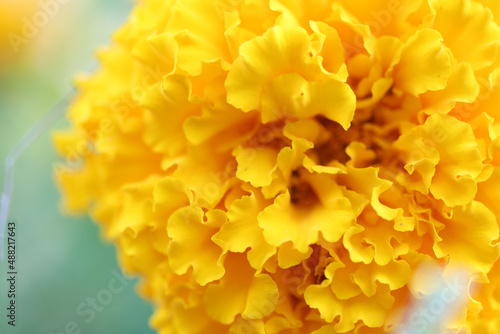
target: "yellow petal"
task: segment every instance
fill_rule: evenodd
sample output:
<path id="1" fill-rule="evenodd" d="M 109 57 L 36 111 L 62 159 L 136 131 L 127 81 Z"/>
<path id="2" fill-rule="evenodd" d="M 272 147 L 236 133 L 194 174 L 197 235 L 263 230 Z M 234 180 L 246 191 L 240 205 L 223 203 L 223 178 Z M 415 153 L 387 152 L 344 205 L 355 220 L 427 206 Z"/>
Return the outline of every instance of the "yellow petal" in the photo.
<path id="1" fill-rule="evenodd" d="M 340 300 L 347 300 L 356 297 L 362 293 L 360 286 L 353 281 L 353 266 L 346 265 L 339 260 L 329 264 L 326 268 L 324 273 L 326 278 L 331 281 L 330 287 L 336 298 Z"/>
<path id="2" fill-rule="evenodd" d="M 367 265 L 361 264 L 353 274 L 352 278 L 355 283 L 359 285 L 365 295 L 370 297 L 375 295 L 377 287 L 377 282 L 388 285 L 391 290 L 396 290 L 404 286 L 409 280 L 411 272 L 410 264 L 402 260 L 400 261 L 390 261 L 387 265 L 381 266 L 374 264 Z"/>
<path id="3" fill-rule="evenodd" d="M 368 208 L 357 218 L 357 224 L 351 227 L 346 233 L 343 240 L 343 244 L 349 251 L 350 259 L 354 262 L 362 262 L 367 264 L 373 261 L 381 266 L 385 266 L 398 256 L 396 249 L 404 240 L 401 233 L 399 233 L 393 228 L 393 224 L 380 218 L 372 209 Z"/>
<path id="4" fill-rule="evenodd" d="M 310 257 L 313 251 L 311 247 L 306 253 L 302 253 L 298 251 L 294 247 L 292 242 L 286 242 L 279 247 L 277 253 L 278 263 L 279 267 L 285 269 L 300 264 L 304 260 Z"/>
<path id="5" fill-rule="evenodd" d="M 347 174 L 339 174 L 338 179 L 341 184 L 346 185 L 348 189 L 356 191 L 370 201 L 370 204 L 380 217 L 390 221 L 394 220 L 395 224 L 401 224 L 403 211 L 401 208 L 391 208 L 380 202 L 380 195 L 390 188 L 393 182 L 380 178 L 378 175 L 378 169 L 374 167 L 360 168 L 354 168 L 347 165 Z"/>
<path id="6" fill-rule="evenodd" d="M 321 143 L 325 141 L 329 136 L 327 131 L 317 120 L 313 119 L 303 119 L 295 122 L 288 122 L 283 129 L 283 135 L 291 140 L 295 141 L 299 139 L 304 139 L 314 144 Z"/>
<path id="7" fill-rule="evenodd" d="M 142 40 L 137 43 L 132 50 L 132 54 L 146 67 L 146 71 L 154 74 L 154 79 L 159 80 L 162 76 L 170 74 L 175 68 L 178 49 L 177 43 L 170 33 L 162 33 L 148 37 Z M 156 64 L 154 69 L 151 64 Z"/>
<path id="8" fill-rule="evenodd" d="M 262 192 L 265 198 L 273 198 L 282 193 L 288 188 L 292 171 L 300 167 L 306 157 L 305 152 L 313 147 L 313 144 L 307 140 L 300 138 L 292 141 L 291 147 L 285 146 L 287 147 L 282 148 L 277 157 L 277 169 L 272 173 L 273 181 L 269 186 L 262 188 Z"/>
<path id="9" fill-rule="evenodd" d="M 267 334 L 266 330 L 265 329 L 264 321 L 260 320 L 250 320 L 240 317 L 233 324 L 230 329 L 230 333 L 234 333 L 237 334 L 242 333 Z"/>
<path id="10" fill-rule="evenodd" d="M 435 198 L 441 199 L 449 206 L 462 205 L 468 203 L 473 199 L 477 189 L 476 180 L 483 168 L 481 154 L 478 148 L 475 136 L 469 124 L 459 121 L 454 117 L 438 114 L 434 114 L 428 118 L 422 126 L 417 126 L 401 136 L 395 144 L 395 148 L 409 152 L 403 155 L 406 162 L 405 168 L 410 175 L 409 179 L 403 183 L 410 189 L 414 189 L 426 194 L 428 188 Z"/>
<path id="11" fill-rule="evenodd" d="M 144 132 L 144 139 L 155 151 L 173 155 L 177 154 L 184 149 L 186 145 L 182 126 L 184 121 L 189 117 L 199 113 L 199 105 L 191 103 L 188 100 L 191 90 L 191 84 L 186 76 L 178 75 L 171 75 L 164 78 L 161 86 L 155 86 L 148 90 L 139 104 L 149 110 L 146 121 L 148 130 Z"/>
<path id="12" fill-rule="evenodd" d="M 312 285 L 306 290 L 305 299 L 308 305 L 319 310 L 322 317 L 328 322 L 333 322 L 336 317 L 340 316 L 339 322 L 334 326 L 334 330 L 338 332 L 343 333 L 354 329 L 354 325 L 360 320 L 369 327 L 379 327 L 383 325 L 387 312 L 392 306 L 394 299 L 390 294 L 387 287 L 382 288 L 380 287 L 378 292 L 371 298 L 361 295 L 357 297 L 341 301 L 335 298 L 328 284 L 327 280 L 321 285 Z"/>
<path id="13" fill-rule="evenodd" d="M 424 135 L 430 142 L 434 141 L 434 144 L 439 152 L 440 160 L 431 184 L 430 191 L 436 198 L 441 199 L 449 206 L 465 204 L 474 198 L 477 188 L 475 178 L 478 177 L 482 169 L 481 155 L 476 142 L 475 137 L 471 128 L 468 124 L 458 121 L 452 117 L 435 114 L 428 118 L 423 127 Z"/>
<path id="14" fill-rule="evenodd" d="M 243 147 L 239 146 L 234 153 L 238 164 L 236 175 L 240 180 L 251 183 L 255 187 L 265 187 L 272 183 L 272 175 L 277 167 L 277 156 L 278 152 L 273 148 L 269 147 Z"/>
<path id="15" fill-rule="evenodd" d="M 228 222 L 222 226 L 219 232 L 214 236 L 214 240 L 221 246 L 224 251 L 228 251 L 241 253 L 250 248 L 247 255 L 250 265 L 258 271 L 262 270 L 264 264 L 270 257 L 276 253 L 276 247 L 270 245 L 264 240 L 263 231 L 258 225 L 257 216 L 265 204 L 254 195 L 252 196 L 246 196 L 240 199 L 235 200 L 228 209 Z"/>
<path id="16" fill-rule="evenodd" d="M 227 326 L 221 324 L 215 321 L 208 316 L 206 311 L 202 302 L 199 301 L 200 297 L 196 296 L 197 299 L 191 297 L 191 303 L 187 304 L 182 300 L 177 299 L 172 302 L 172 309 L 168 311 L 168 316 L 172 318 L 167 320 L 167 324 L 155 325 L 158 327 L 163 329 L 169 324 L 173 323 L 174 327 L 173 331 L 177 331 L 187 333 L 200 334 L 205 333 L 208 331 L 215 333 L 224 332 L 228 330 Z M 193 298 L 197 302 L 192 302 Z M 196 321 L 192 321 L 195 317 Z"/>
<path id="17" fill-rule="evenodd" d="M 267 82 L 279 74 L 289 72 L 291 68 L 297 71 L 303 71 L 312 64 L 308 55 L 310 44 L 308 36 L 305 30 L 297 27 L 282 27 L 276 26 L 267 31 L 265 34 L 243 44 L 240 49 L 240 55 L 234 62 L 226 80 L 227 98 L 228 103 L 246 112 L 256 109 L 260 106 L 260 101 L 262 90 Z"/>
<path id="18" fill-rule="evenodd" d="M 446 87 L 447 80 L 450 75 L 452 70 L 450 57 L 442 43 L 442 38 L 438 31 L 428 29 L 418 30 L 413 36 L 411 36 L 403 47 L 399 63 L 394 67 L 394 82 L 395 86 L 413 95 L 418 95 L 430 91 L 440 90 Z"/>
<path id="19" fill-rule="evenodd" d="M 294 116 L 300 119 L 311 118 L 318 115 L 322 115 L 331 120 L 338 122 L 345 129 L 349 128 L 351 122 L 354 116 L 355 104 L 355 95 L 347 84 L 337 80 L 333 79 L 322 82 L 309 82 L 300 75 L 296 73 L 290 73 L 278 76 L 270 82 L 269 86 L 263 90 L 262 99 L 262 120 L 265 124 L 270 121 L 278 119 L 283 116 L 290 115 Z"/>
<path id="20" fill-rule="evenodd" d="M 229 60 L 230 58 L 229 52 L 224 35 L 225 28 L 223 19 L 217 11 L 217 7 L 208 2 L 201 2 L 194 0 L 190 0 L 183 2 L 176 2 L 172 7 L 166 29 L 168 32 L 175 36 L 179 49 L 177 57 L 177 66 L 191 75 L 199 74 L 202 68 L 202 61 L 217 59 L 222 56 Z M 207 29 L 207 25 L 211 28 Z"/>
<path id="21" fill-rule="evenodd" d="M 176 210 L 188 205 L 193 202 L 194 198 L 192 193 L 186 185 L 180 180 L 171 177 L 167 177 L 156 183 L 153 194 L 154 202 L 154 210 L 159 214 L 165 214 L 170 215 Z"/>
<path id="22" fill-rule="evenodd" d="M 424 102 L 424 113 L 431 114 L 436 112 L 441 113 L 446 113 L 453 109 L 457 101 L 458 102 L 462 102 L 473 103 L 477 96 L 478 96 L 480 87 L 474 75 L 472 68 L 469 63 L 460 63 L 454 67 L 452 72 L 444 89 L 432 92 L 428 92 L 422 95 L 422 98 Z"/>
<path id="23" fill-rule="evenodd" d="M 500 28 L 493 21 L 492 15 L 490 11 L 477 2 L 469 0 L 446 1 L 436 0 L 432 0 L 428 2 L 435 13 L 427 18 L 428 25 L 440 32 L 443 37 L 445 45 L 450 48 L 455 58 L 460 62 L 466 62 L 470 64 L 474 71 L 481 69 L 489 65 L 495 60 L 500 36 Z"/>
<path id="24" fill-rule="evenodd" d="M 123 232 L 125 229 L 130 228 L 137 231 L 143 229 L 148 225 L 153 223 L 153 189 L 158 181 L 158 177 L 151 177 L 141 182 L 128 184 L 124 189 L 124 194 L 123 199 L 124 203 L 123 208 L 116 219 L 115 223 L 111 225 L 107 231 L 107 236 L 112 238 Z"/>
<path id="25" fill-rule="evenodd" d="M 219 202 L 228 188 L 234 177 L 235 163 L 230 153 L 216 153 L 202 146 L 195 148 L 191 148 L 188 154 L 177 160 L 175 160 L 171 163 L 167 160 L 164 161 L 164 169 L 177 165 L 177 168 L 172 176 L 181 180 L 194 192 L 194 202 L 193 204 L 209 208 L 214 208 L 215 204 Z"/>
<path id="26" fill-rule="evenodd" d="M 478 190 L 476 195 L 475 200 L 482 203 L 495 214 L 496 218 L 500 223 L 500 206 L 497 205 L 498 201 L 497 195 L 500 190 L 500 167 L 494 166 L 492 172 L 492 174 L 488 180 L 483 182 L 478 183 Z"/>
<path id="27" fill-rule="evenodd" d="M 424 194 L 428 194 L 434 174 L 435 174 L 436 166 L 439 162 L 439 153 L 435 146 L 436 145 L 426 145 L 427 138 L 424 138 L 419 127 L 415 127 L 400 136 L 394 144 L 394 148 L 406 152 L 400 156 L 406 163 L 404 167 L 409 174 L 407 178 L 398 180 L 408 189 L 411 190 L 416 190 Z"/>
<path id="28" fill-rule="evenodd" d="M 223 264 L 224 260 L 224 256 L 222 256 L 222 249 L 214 243 L 211 239 L 221 225 L 225 222 L 225 214 L 221 211 L 209 211 L 207 214 L 207 221 L 204 221 L 204 214 L 202 209 L 198 207 L 186 207 L 178 210 L 172 214 L 168 222 L 167 231 L 169 236 L 172 240 L 168 246 L 168 254 L 169 264 L 178 275 L 186 273 L 189 267 L 193 267 L 193 278 L 201 285 L 205 285 L 208 283 L 221 278 L 225 272 Z"/>
<path id="29" fill-rule="evenodd" d="M 254 277 L 255 271 L 246 263 L 245 255 L 236 255 L 230 254 L 227 259 L 225 264 L 226 272 L 218 284 L 209 285 L 205 293 L 204 301 L 207 312 L 212 319 L 224 324 L 231 324 L 237 315 L 241 314 L 244 319 L 261 319 L 274 311 L 279 296 L 276 284 L 270 276 L 266 274 L 259 274 Z"/>
<path id="30" fill-rule="evenodd" d="M 334 242 L 339 240 L 353 219 L 350 203 L 346 198 L 331 199 L 328 206 L 317 204 L 307 207 L 294 206 L 291 202 L 289 191 L 277 197 L 273 205 L 269 206 L 260 213 L 258 217 L 260 227 L 263 228 L 266 241 L 272 245 L 279 246 L 288 241 L 292 241 L 296 249 L 302 253 L 306 253 L 310 245 L 317 242 L 319 231 L 327 241 Z"/>
<path id="31" fill-rule="evenodd" d="M 319 38 L 318 48 L 320 52 L 316 53 L 323 58 L 322 64 L 324 69 L 331 73 L 337 73 L 341 66 L 345 62 L 342 42 L 336 30 L 323 22 L 317 21 L 311 21 L 310 26 Z"/>
<path id="32" fill-rule="evenodd" d="M 408 22 L 408 17 L 417 10 L 420 5 L 421 1 L 403 0 L 394 1 L 388 0 L 376 0 L 368 2 L 361 0 L 341 0 L 341 6 L 351 13 L 363 24 L 369 26 L 373 35 L 382 36 L 386 35 L 403 36 L 408 34 L 412 27 Z"/>
<path id="33" fill-rule="evenodd" d="M 464 265 L 469 268 L 474 272 L 479 271 L 487 273 L 500 254 L 500 248 L 496 241 L 499 236 L 499 230 L 498 223 L 493 213 L 483 204 L 479 202 L 473 201 L 469 205 L 453 207 L 451 220 L 445 222 L 446 227 L 438 233 L 443 240 L 436 244 L 434 248 L 438 257 L 449 256 L 450 263 L 460 265 Z"/>

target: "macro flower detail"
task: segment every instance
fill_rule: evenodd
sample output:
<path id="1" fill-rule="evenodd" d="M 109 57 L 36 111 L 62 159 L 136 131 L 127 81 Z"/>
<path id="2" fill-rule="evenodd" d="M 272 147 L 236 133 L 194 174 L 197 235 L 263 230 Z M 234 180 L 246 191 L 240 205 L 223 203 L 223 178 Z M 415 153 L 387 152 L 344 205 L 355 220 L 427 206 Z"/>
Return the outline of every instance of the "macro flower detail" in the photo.
<path id="1" fill-rule="evenodd" d="M 98 53 L 102 65 L 92 76 L 77 79 L 78 95 L 67 112 L 72 128 L 53 135 L 56 149 L 69 166 L 55 170 L 67 211 L 88 214 L 102 227 L 104 237 L 115 243 L 124 272 L 140 276 L 140 294 L 156 306 L 150 325 L 160 333 L 252 333 L 273 334 L 312 333 L 403 333 L 412 328 L 420 332 L 465 333 L 497 333 L 500 329 L 500 258 L 499 231 L 500 152 L 499 75 L 500 7 L 493 1 L 459 0 L 381 1 L 189 0 L 145 0 L 136 4 L 129 20 L 114 34 L 112 46 Z M 446 287 L 439 302 L 448 306 L 422 315 L 423 303 L 439 295 L 438 282 L 425 268 L 440 270 Z M 466 278 L 455 281 L 457 271 Z"/>

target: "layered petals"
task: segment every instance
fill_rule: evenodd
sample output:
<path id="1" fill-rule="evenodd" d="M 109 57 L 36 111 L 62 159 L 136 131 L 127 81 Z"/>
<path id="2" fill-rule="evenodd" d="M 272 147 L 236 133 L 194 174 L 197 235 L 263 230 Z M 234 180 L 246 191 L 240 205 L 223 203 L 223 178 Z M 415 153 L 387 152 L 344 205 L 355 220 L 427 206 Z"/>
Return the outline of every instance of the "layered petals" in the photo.
<path id="1" fill-rule="evenodd" d="M 150 325 L 160 333 L 359 334 L 421 332 L 482 334 L 499 332 L 500 290 L 499 198 L 500 188 L 500 55 L 500 6 L 492 0 L 143 0 L 135 6 L 128 21 L 113 36 L 113 45 L 97 54 L 102 66 L 91 76 L 76 80 L 78 95 L 67 112 L 72 129 L 54 134 L 54 145 L 62 160 L 54 165 L 66 212 L 87 213 L 102 227 L 104 238 L 115 243 L 123 270 L 140 276 L 139 293 L 156 307 Z M 459 287 L 448 288 L 455 276 L 460 278 Z"/>

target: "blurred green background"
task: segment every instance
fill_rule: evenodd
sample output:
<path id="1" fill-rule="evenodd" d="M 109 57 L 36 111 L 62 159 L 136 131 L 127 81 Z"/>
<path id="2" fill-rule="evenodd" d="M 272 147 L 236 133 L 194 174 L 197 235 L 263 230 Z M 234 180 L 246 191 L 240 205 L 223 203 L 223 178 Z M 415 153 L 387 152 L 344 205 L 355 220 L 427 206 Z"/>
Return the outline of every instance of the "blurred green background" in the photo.
<path id="1" fill-rule="evenodd" d="M 17 162 L 15 168 L 13 196 L 8 220 L 17 222 L 17 261 L 18 271 L 16 328 L 7 325 L 7 261 L 0 261 L 0 333 L 46 334 L 75 333 L 103 334 L 108 333 L 154 333 L 147 325 L 152 312 L 151 306 L 135 294 L 136 280 L 117 279 L 119 273 L 114 246 L 103 242 L 99 235 L 98 227 L 87 218 L 62 216 L 59 209 L 60 196 L 54 184 L 52 169 L 58 159 L 52 147 L 50 132 L 55 129 L 63 129 L 69 125 L 62 117 L 32 145 Z M 0 62 L 0 190 L 4 184 L 4 162 L 7 155 L 30 127 L 50 111 L 54 105 L 72 90 L 71 81 L 75 74 L 89 71 L 96 66 L 94 53 L 97 47 L 109 44 L 110 34 L 125 21 L 133 4 L 126 0 L 39 0 L 0 0 Z M 49 19 L 38 28 L 35 35 L 19 46 L 19 52 L 13 52 L 8 34 L 23 28 L 26 20 L 43 19 L 43 12 Z M 56 11 L 49 16 L 46 9 L 49 2 Z M 95 298 L 95 312 L 89 303 Z"/>

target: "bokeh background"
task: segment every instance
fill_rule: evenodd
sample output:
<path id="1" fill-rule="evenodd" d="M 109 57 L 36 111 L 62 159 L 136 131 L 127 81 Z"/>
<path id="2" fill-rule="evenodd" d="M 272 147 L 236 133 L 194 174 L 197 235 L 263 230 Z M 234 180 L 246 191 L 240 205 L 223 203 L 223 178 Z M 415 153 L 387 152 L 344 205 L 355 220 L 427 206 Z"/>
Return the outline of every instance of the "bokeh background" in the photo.
<path id="1" fill-rule="evenodd" d="M 69 127 L 63 116 L 30 146 L 17 162 L 15 168 L 13 195 L 8 219 L 17 223 L 17 258 L 18 274 L 16 327 L 7 326 L 7 261 L 0 259 L 0 333 L 47 334 L 104 334 L 153 333 L 147 324 L 153 308 L 136 294 L 137 278 L 121 284 L 114 281 L 117 288 L 124 287 L 121 292 L 111 294 L 111 299 L 105 299 L 105 305 L 98 303 L 94 318 L 90 320 L 88 305 L 77 313 L 77 307 L 93 298 L 110 296 L 108 284 L 120 272 L 114 247 L 101 239 L 97 226 L 87 217 L 70 217 L 60 214 L 60 195 L 55 187 L 52 169 L 59 160 L 52 147 L 50 131 Z M 133 4 L 129 0 L 0 0 L 0 191 L 4 187 L 5 158 L 30 127 L 52 110 L 54 105 L 72 90 L 72 79 L 76 74 L 89 72 L 97 66 L 95 52 L 97 48 L 109 44 L 111 33 L 125 21 Z M 13 33 L 23 38 L 22 43 L 13 46 Z M 30 22 L 36 29 L 27 30 Z"/>

